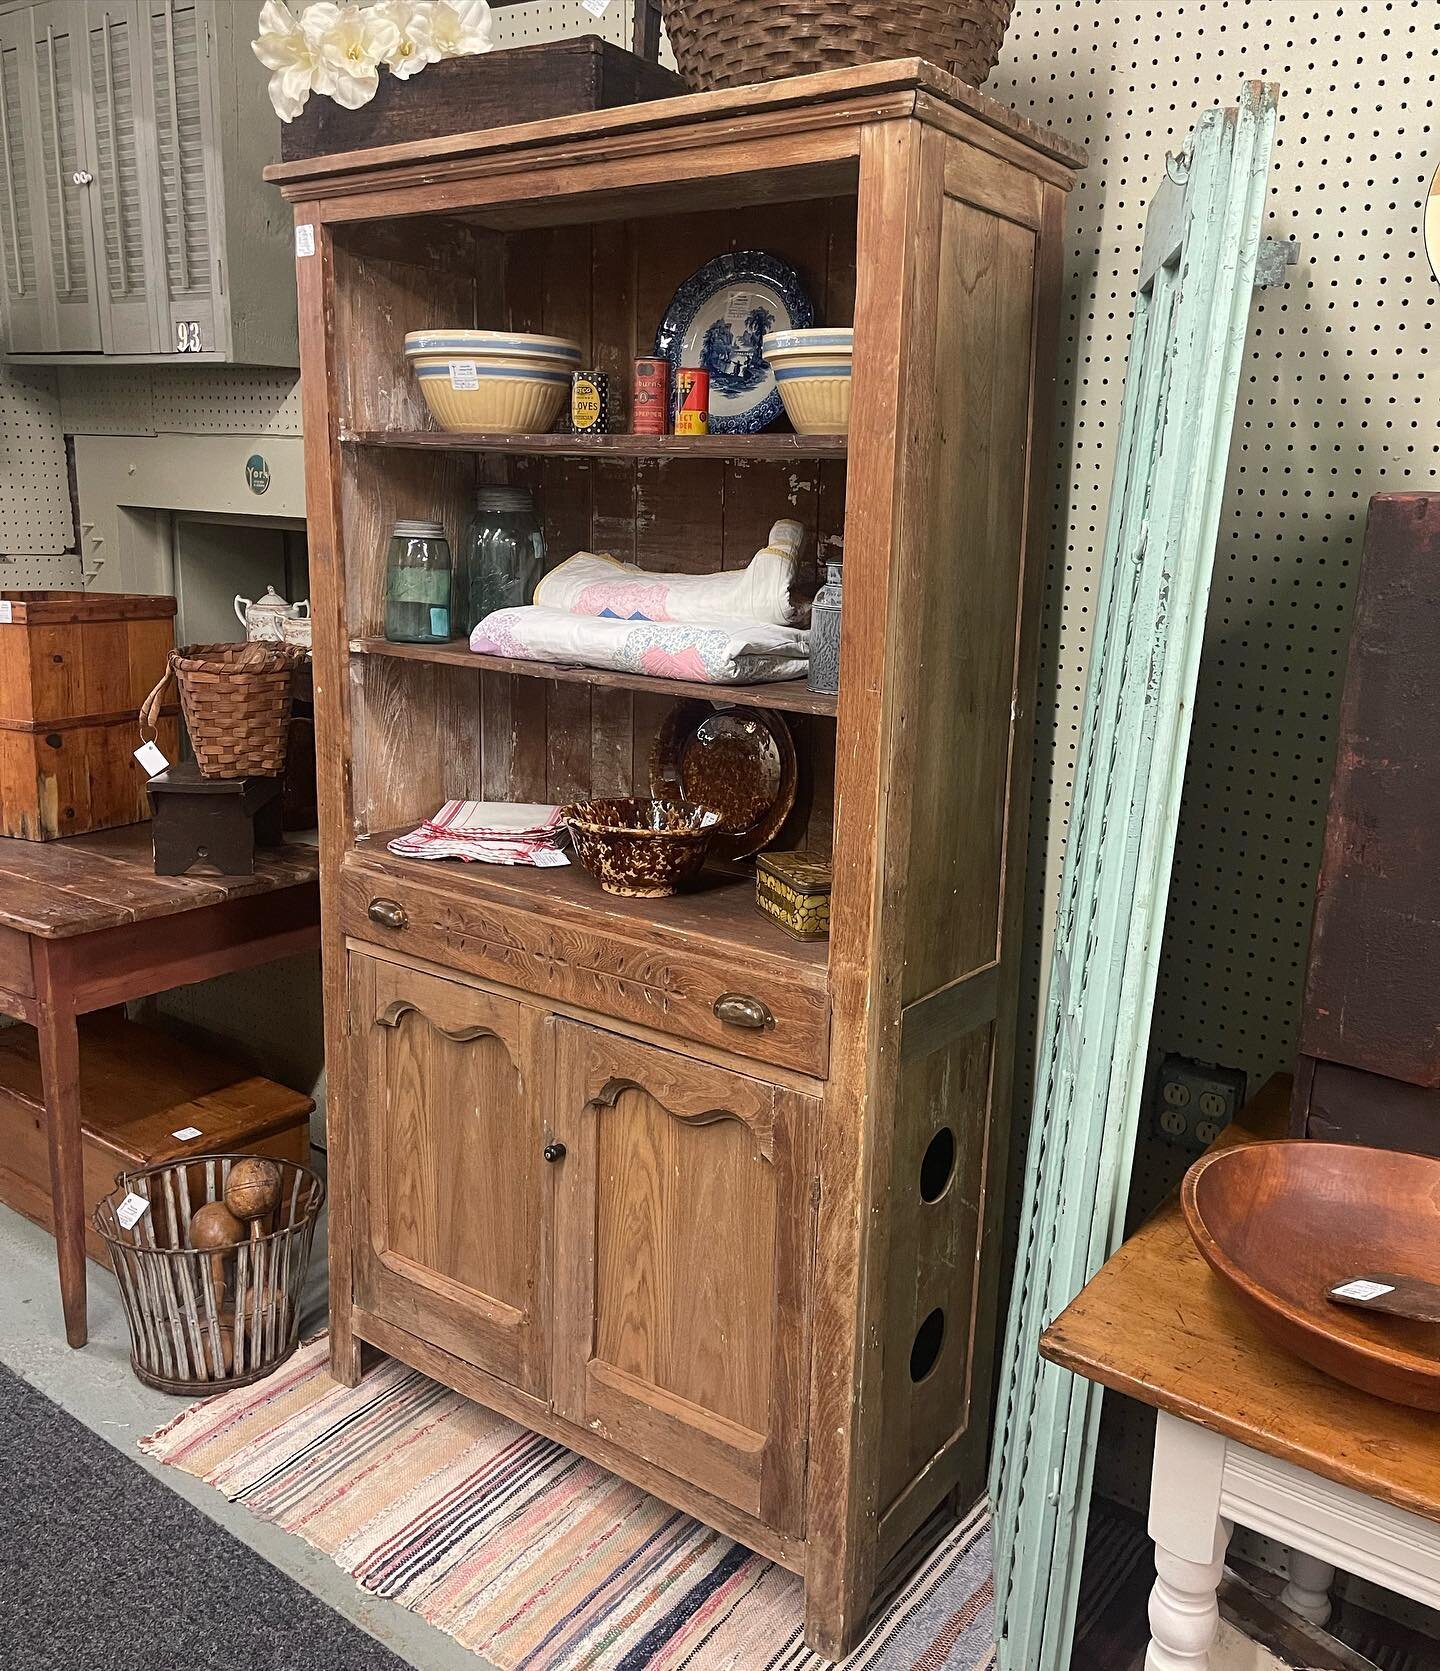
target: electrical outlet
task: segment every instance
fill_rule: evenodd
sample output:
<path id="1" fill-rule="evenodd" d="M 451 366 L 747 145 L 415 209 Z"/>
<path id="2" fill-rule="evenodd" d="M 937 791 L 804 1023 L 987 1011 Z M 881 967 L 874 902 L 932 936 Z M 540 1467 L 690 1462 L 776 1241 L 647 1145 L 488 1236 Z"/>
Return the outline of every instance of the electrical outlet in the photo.
<path id="1" fill-rule="evenodd" d="M 1210 1146 L 1244 1104 L 1247 1075 L 1241 1070 L 1208 1064 L 1171 1054 L 1162 1059 L 1156 1077 L 1153 1104 L 1153 1123 L 1156 1134 L 1166 1141 L 1197 1150 Z"/>

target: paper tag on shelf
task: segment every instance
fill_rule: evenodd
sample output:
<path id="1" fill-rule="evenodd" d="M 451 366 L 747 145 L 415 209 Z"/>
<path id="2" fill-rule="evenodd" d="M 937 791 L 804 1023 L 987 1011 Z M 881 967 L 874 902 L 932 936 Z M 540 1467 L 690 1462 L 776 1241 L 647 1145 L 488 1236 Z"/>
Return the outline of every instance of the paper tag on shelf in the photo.
<path id="1" fill-rule="evenodd" d="M 172 1138 L 181 1141 L 190 1141 L 203 1135 L 201 1129 L 193 1126 L 186 1126 L 172 1132 Z"/>
<path id="2" fill-rule="evenodd" d="M 478 388 L 479 382 L 476 362 L 469 360 L 452 360 L 449 364 L 450 383 L 454 390 L 472 390 Z"/>
<path id="3" fill-rule="evenodd" d="M 150 1203 L 145 1197 L 131 1192 L 124 1199 L 116 1210 L 116 1218 L 124 1230 L 131 1230 L 149 1208 Z"/>
<path id="4" fill-rule="evenodd" d="M 582 7 L 589 13 L 597 18 L 603 17 L 612 0 L 581 0 Z"/>
<path id="5" fill-rule="evenodd" d="M 315 252 L 315 227 L 311 224 L 297 224 L 295 228 L 295 254 L 297 258 L 312 256 Z"/>
<path id="6" fill-rule="evenodd" d="M 168 769 L 170 763 L 154 741 L 148 741 L 134 751 L 134 756 L 149 776 L 153 777 Z"/>
<path id="7" fill-rule="evenodd" d="M 1331 1297 L 1361 1301 L 1369 1301 L 1394 1292 L 1393 1285 L 1381 1283 L 1366 1279 L 1356 1279 L 1330 1289 Z"/>
<path id="8" fill-rule="evenodd" d="M 11 601 L 0 601 L 0 624 L 11 624 L 13 620 L 13 613 Z"/>

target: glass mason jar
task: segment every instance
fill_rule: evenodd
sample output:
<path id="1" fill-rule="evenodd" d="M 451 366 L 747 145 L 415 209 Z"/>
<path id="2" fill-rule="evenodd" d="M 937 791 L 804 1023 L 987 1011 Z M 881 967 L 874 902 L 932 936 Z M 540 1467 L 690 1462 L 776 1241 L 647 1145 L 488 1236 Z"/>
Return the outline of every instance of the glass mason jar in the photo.
<path id="1" fill-rule="evenodd" d="M 523 488 L 489 487 L 478 490 L 475 509 L 462 536 L 461 560 L 463 601 L 456 604 L 463 631 L 468 638 L 478 621 L 495 610 L 529 604 L 544 570 L 545 550 L 541 527 L 531 493 Z"/>
<path id="2" fill-rule="evenodd" d="M 821 693 L 834 694 L 838 692 L 840 659 L 842 603 L 842 565 L 838 562 L 826 562 L 826 583 L 817 592 L 813 603 L 809 639 L 809 662 L 808 685 L 811 690 Z"/>
<path id="3" fill-rule="evenodd" d="M 384 637 L 390 642 L 433 644 L 451 640 L 453 569 L 451 552 L 440 522 L 400 521 L 394 525 L 387 553 Z"/>

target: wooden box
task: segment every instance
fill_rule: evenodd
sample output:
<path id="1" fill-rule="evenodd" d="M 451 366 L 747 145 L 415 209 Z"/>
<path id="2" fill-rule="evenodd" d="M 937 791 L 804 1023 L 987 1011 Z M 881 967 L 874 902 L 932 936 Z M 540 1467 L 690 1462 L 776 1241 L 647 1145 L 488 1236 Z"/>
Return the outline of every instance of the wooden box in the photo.
<path id="1" fill-rule="evenodd" d="M 328 98 L 314 97 L 295 121 L 282 125 L 281 154 L 284 161 L 418 140 L 666 98 L 689 91 L 678 74 L 597 37 L 587 36 L 508 49 L 431 64 L 416 78 L 403 80 L 382 73 L 375 97 L 359 110 L 349 111 Z"/>
<path id="2" fill-rule="evenodd" d="M 173 641 L 173 597 L 55 591 L 0 592 L 0 836 L 44 840 L 135 823 L 147 817 L 146 774 L 132 756 L 140 741 L 137 718 L 140 705 L 162 676 Z M 164 711 L 156 739 L 170 759 L 178 752 L 178 709 L 174 705 Z"/>
<path id="3" fill-rule="evenodd" d="M 81 1019 L 81 1083 L 86 1244 L 90 1258 L 108 1265 L 106 1248 L 89 1223 L 91 1210 L 113 1188 L 118 1171 L 198 1153 L 245 1151 L 308 1164 L 311 1098 L 261 1077 L 245 1075 L 234 1063 L 127 1020 L 117 1012 L 104 1012 Z M 0 1200 L 53 1232 L 47 1137 L 36 1038 L 31 1027 L 17 1026 L 0 1032 Z M 174 1135 L 193 1127 L 200 1134 L 185 1140 Z"/>

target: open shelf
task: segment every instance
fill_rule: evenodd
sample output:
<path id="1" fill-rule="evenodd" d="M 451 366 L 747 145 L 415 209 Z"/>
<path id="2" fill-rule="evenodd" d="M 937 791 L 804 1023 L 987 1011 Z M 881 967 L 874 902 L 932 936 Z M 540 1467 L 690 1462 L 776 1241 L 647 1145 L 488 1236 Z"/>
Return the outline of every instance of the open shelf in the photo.
<path id="1" fill-rule="evenodd" d="M 712 956 L 731 954 L 749 964 L 758 956 L 785 964 L 796 970 L 824 970 L 828 964 L 828 940 L 803 941 L 787 934 L 756 907 L 754 871 L 746 866 L 706 870 L 683 894 L 660 898 L 628 898 L 606 893 L 572 854 L 569 866 L 546 867 L 489 865 L 457 859 L 417 860 L 388 853 L 387 842 L 415 828 L 413 822 L 357 839 L 354 853 L 368 870 L 415 882 L 444 885 L 448 892 L 471 892 L 501 905 L 530 909 L 558 918 L 575 920 L 590 928 L 670 939 Z"/>
<path id="2" fill-rule="evenodd" d="M 616 671 L 567 666 L 479 654 L 470 650 L 464 638 L 437 645 L 394 643 L 374 636 L 351 640 L 352 654 L 374 655 L 502 673 L 561 683 L 580 683 L 595 687 L 641 691 L 674 698 L 697 697 L 710 701 L 796 713 L 833 716 L 837 710 L 837 696 L 813 692 L 802 680 L 792 680 L 753 684 L 715 684 L 670 679 Z"/>
<path id="3" fill-rule="evenodd" d="M 573 458 L 729 458 L 751 460 L 778 460 L 844 457 L 848 447 L 847 435 L 745 434 L 716 434 L 696 436 L 621 434 L 582 435 L 372 430 L 348 433 L 341 440 L 358 446 L 433 451 L 483 452 Z"/>

